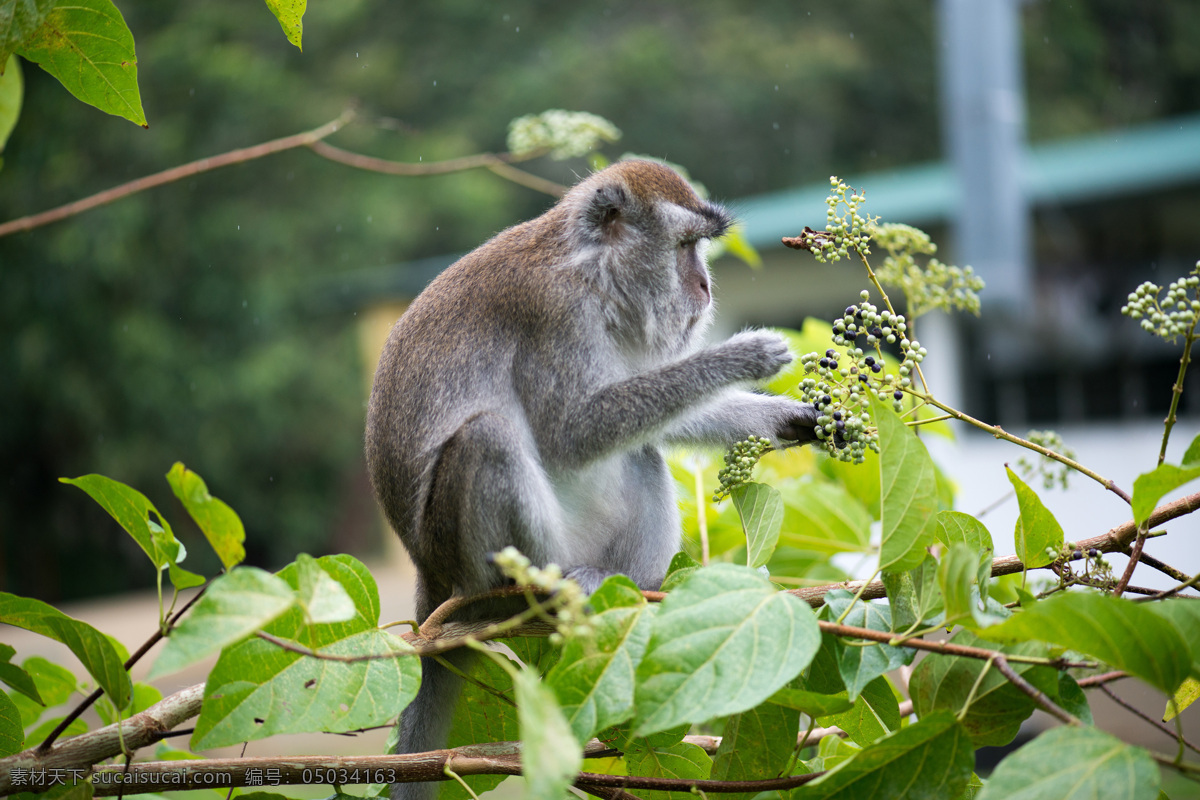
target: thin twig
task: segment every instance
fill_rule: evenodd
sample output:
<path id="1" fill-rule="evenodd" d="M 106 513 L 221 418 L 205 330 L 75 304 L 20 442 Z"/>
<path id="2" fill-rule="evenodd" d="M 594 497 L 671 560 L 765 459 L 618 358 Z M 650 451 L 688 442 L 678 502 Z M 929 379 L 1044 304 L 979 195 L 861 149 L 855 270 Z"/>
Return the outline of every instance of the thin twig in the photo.
<path id="1" fill-rule="evenodd" d="M 348 109 L 336 119 L 312 130 L 191 162 L 140 178 L 50 210 L 12 220 L 0 225 L 0 237 L 50 224 L 130 195 L 229 165 L 242 163 L 276 153 L 308 145 L 327 137 L 347 124 L 354 117 L 354 112 Z"/>
<path id="2" fill-rule="evenodd" d="M 996 667 L 1013 685 L 1032 699 L 1042 709 L 1066 724 L 1079 726 L 1083 724 L 1078 718 L 1063 709 L 1044 693 L 1039 690 L 1014 671 L 1008 663 L 1009 656 L 1001 654 L 995 658 L 994 663 Z"/>
<path id="3" fill-rule="evenodd" d="M 127 671 L 143 657 L 153 646 L 159 642 L 174 625 L 207 591 L 207 585 L 199 590 L 185 605 L 168 620 L 165 630 L 161 627 L 143 643 L 123 664 L 123 668 Z M 97 688 L 64 718 L 38 747 L 39 753 L 46 754 L 54 743 L 80 715 L 95 703 L 104 693 L 103 688 Z M 116 709 L 119 717 L 121 709 Z"/>
<path id="4" fill-rule="evenodd" d="M 1122 670 L 1117 670 L 1083 678 L 1076 681 L 1081 688 L 1088 688 L 1101 686 L 1107 683 L 1123 679 L 1130 675 Z"/>
<path id="5" fill-rule="evenodd" d="M 1177 581 L 1190 585 L 1193 580 L 1200 579 L 1200 573 L 1197 574 L 1196 578 L 1192 578 L 1180 570 L 1154 557 L 1147 553 L 1141 552 L 1139 561 Z M 1187 588 L 1186 584 L 1185 586 L 1180 588 Z"/>
<path id="6" fill-rule="evenodd" d="M 1193 751 L 1200 754 L 1200 749 L 1176 731 L 1148 715 L 1117 695 L 1106 684 L 1099 684 L 1098 688 L 1116 703 L 1134 715 L 1147 722 Z"/>

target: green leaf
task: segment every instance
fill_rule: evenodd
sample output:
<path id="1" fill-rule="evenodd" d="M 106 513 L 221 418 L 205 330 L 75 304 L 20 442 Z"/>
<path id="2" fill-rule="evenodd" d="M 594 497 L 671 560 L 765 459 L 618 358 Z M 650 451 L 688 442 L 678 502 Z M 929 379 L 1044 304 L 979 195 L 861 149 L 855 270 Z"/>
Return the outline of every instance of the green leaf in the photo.
<path id="1" fill-rule="evenodd" d="M 724 248 L 724 252 L 740 260 L 753 269 L 761 269 L 763 263 L 761 256 L 746 237 L 743 225 L 735 224 L 717 241 Z"/>
<path id="2" fill-rule="evenodd" d="M 1159 769 L 1144 749 L 1128 745 L 1109 734 L 1091 727 L 1065 726 L 1050 729 L 999 762 L 977 800 L 1154 800 L 1158 795 L 1160 779 Z"/>
<path id="3" fill-rule="evenodd" d="M 1186 451 L 1181 465 L 1161 464 L 1153 471 L 1140 475 L 1134 482 L 1132 498 L 1132 508 L 1135 522 L 1140 526 L 1152 513 L 1163 496 L 1200 476 L 1200 436 L 1197 436 Z"/>
<path id="4" fill-rule="evenodd" d="M 582 766 L 581 748 L 555 699 L 553 691 L 541 682 L 536 674 L 528 670 L 519 670 L 513 682 L 518 708 L 518 716 L 521 734 L 521 757 L 522 771 L 525 778 L 525 796 L 537 800 L 561 800 Z"/>
<path id="5" fill-rule="evenodd" d="M 585 639 L 575 636 L 566 642 L 560 659 L 547 676 L 547 682 L 553 690 L 577 740 L 584 743 L 598 731 L 626 721 L 633 716 L 635 675 L 649 642 L 652 614 L 636 585 L 625 576 L 614 576 L 607 579 L 590 598 L 593 608 L 604 609 L 593 617 L 594 636 Z"/>
<path id="6" fill-rule="evenodd" d="M 455 707 L 447 748 L 452 748 L 481 743 L 515 741 L 521 739 L 517 708 L 511 701 L 507 701 L 471 682 L 466 682 Z M 475 655 L 466 673 L 477 682 L 508 698 L 513 696 L 512 676 L 491 658 Z M 503 781 L 505 776 L 497 775 L 462 776 L 477 795 L 493 789 Z M 456 781 L 445 781 L 438 794 L 439 800 L 458 800 L 470 797 Z"/>
<path id="7" fill-rule="evenodd" d="M 0 681 L 39 705 L 45 705 L 33 680 L 26 670 L 10 662 L 16 651 L 9 645 L 0 643 Z"/>
<path id="8" fill-rule="evenodd" d="M 938 570 L 938 579 L 944 601 L 945 617 L 943 624 L 948 627 L 956 622 L 972 628 L 996 624 L 1006 617 L 988 613 L 985 603 L 981 603 L 981 598 L 987 587 L 987 578 L 980 579 L 981 574 L 990 572 L 991 561 L 990 552 L 981 552 L 962 542 L 956 542 L 942 557 Z"/>
<path id="9" fill-rule="evenodd" d="M 59 0 L 6 0 L 0 3 L 0 62 L 6 62 L 11 66 L 10 56 L 19 50 L 20 45 L 39 28 Z"/>
<path id="10" fill-rule="evenodd" d="M 73 479 L 59 478 L 60 482 L 75 486 L 86 493 L 112 516 L 143 550 L 158 570 L 169 569 L 184 558 L 185 552 L 163 516 L 145 495 L 129 486 L 101 475 L 92 474 Z M 205 578 L 176 567 L 169 572 L 173 584 L 179 589 L 194 587 L 205 583 Z"/>
<path id="11" fill-rule="evenodd" d="M 284 579 L 253 567 L 239 567 L 214 580 L 205 594 L 181 623 L 170 632 L 165 646 L 149 674 L 152 679 L 181 669 L 207 657 L 263 628 L 294 605 L 296 601 L 296 593 Z"/>
<path id="12" fill-rule="evenodd" d="M 900 727 L 901 720 L 898 701 L 886 677 L 881 676 L 865 686 L 855 701 L 852 709 L 841 713 L 818 717 L 818 723 L 823 726 L 836 726 L 846 732 L 851 741 L 863 746 L 867 746 Z"/>
<path id="13" fill-rule="evenodd" d="M 38 64 L 57 79 L 78 99 L 107 113 L 123 117 L 143 127 L 147 127 L 137 82 L 137 65 L 133 37 L 119 11 L 110 0 L 72 0 L 54 8 L 32 35 L 22 41 L 16 50 L 23 57 Z"/>
<path id="14" fill-rule="evenodd" d="M 16 55 L 9 55 L 7 59 L 7 66 L 0 75 L 0 154 L 4 151 L 6 143 L 19 118 L 23 100 L 23 77 L 19 60 Z"/>
<path id="15" fill-rule="evenodd" d="M 5 757 L 20 752 L 24 747 L 24 728 L 19 710 L 7 693 L 0 691 L 0 757 Z"/>
<path id="16" fill-rule="evenodd" d="M 320 626 L 328 631 L 340 628 L 341 636 L 325 635 L 328 642 L 315 648 L 317 654 L 347 657 L 396 656 L 349 662 L 319 659 L 292 652 L 257 637 L 225 649 L 208 678 L 202 710 L 192 738 L 192 749 L 204 750 L 285 733 L 316 732 L 342 732 L 384 724 L 393 719 L 414 698 L 419 680 L 419 661 L 402 640 L 375 628 L 348 633 L 354 626 L 344 623 Z M 294 615 L 296 636 L 305 626 L 299 613 Z"/>
<path id="17" fill-rule="evenodd" d="M 1168 701 L 1163 716 L 1163 722 L 1172 720 L 1200 698 L 1200 681 L 1188 676 Z"/>
<path id="18" fill-rule="evenodd" d="M 833 768 L 823 776 L 792 793 L 797 800 L 849 800 L 853 798 L 871 798 L 875 800 L 899 800 L 910 798 L 956 798 L 966 789 L 974 764 L 974 754 L 966 733 L 950 713 L 940 713 L 921 720 L 881 740 Z"/>
<path id="19" fill-rule="evenodd" d="M 923 561 L 928 547 L 934 543 L 935 520 L 938 509 L 938 493 L 934 465 L 924 445 L 890 408 L 872 398 L 872 412 L 876 419 L 879 433 L 882 533 L 880 557 L 880 568 L 896 572 L 911 570 Z"/>
<path id="20" fill-rule="evenodd" d="M 849 700 L 845 691 L 835 694 L 823 694 L 798 688 L 791 688 L 798 682 L 803 686 L 803 679 L 798 677 L 792 684 L 778 691 L 768 698 L 767 702 L 773 704 L 801 711 L 813 717 L 818 717 L 842 713 L 854 708 L 854 701 Z"/>
<path id="21" fill-rule="evenodd" d="M 1062 708 L 1088 725 L 1094 725 L 1094 720 L 1086 694 L 1074 678 L 1066 672 L 1060 672 L 1058 678 L 1057 701 Z"/>
<path id="22" fill-rule="evenodd" d="M 1027 569 L 1045 566 L 1053 562 L 1064 543 L 1063 529 L 1054 516 L 1044 505 L 1036 493 L 1006 465 L 1008 477 L 1016 493 L 1020 509 L 1020 514 L 1015 527 L 1015 537 L 1016 553 Z"/>
<path id="23" fill-rule="evenodd" d="M 41 657 L 34 656 L 25 660 L 22 666 L 23 670 L 30 676 L 42 701 L 37 703 L 22 694 L 15 695 L 11 698 L 21 714 L 23 727 L 27 729 L 34 725 L 46 710 L 54 708 L 67 702 L 79 689 L 78 680 L 71 671 Z"/>
<path id="24" fill-rule="evenodd" d="M 848 692 L 848 698 L 853 701 L 867 684 L 887 672 L 910 663 L 915 655 L 915 650 L 883 644 L 872 644 L 864 646 L 846 646 L 840 638 L 835 637 L 839 671 Z M 831 621 L 841 619 L 843 624 L 884 632 L 892 632 L 892 622 L 890 610 L 887 605 L 859 602 L 852 605 L 853 595 L 845 589 L 835 589 L 825 595 L 826 606 L 821 610 L 824 618 Z"/>
<path id="25" fill-rule="evenodd" d="M 120 657 L 107 637 L 90 625 L 70 617 L 41 601 L 0 592 L 0 621 L 37 633 L 65 644 L 76 656 L 117 707 L 122 708 L 130 701 L 131 683 Z"/>
<path id="26" fill-rule="evenodd" d="M 938 561 L 928 553 L 919 565 L 910 570 L 902 572 L 882 571 L 882 580 L 889 599 L 893 622 L 893 631 L 900 632 L 907 631 L 919 622 L 930 620 L 943 609 L 943 600 L 938 582 Z"/>
<path id="27" fill-rule="evenodd" d="M 864 454 L 864 462 L 860 464 L 846 463 L 827 457 L 819 459 L 818 466 L 820 472 L 838 483 L 852 496 L 860 502 L 874 521 L 880 519 L 881 507 L 880 469 L 877 461 L 878 457 L 873 451 L 867 450 Z"/>
<path id="28" fill-rule="evenodd" d="M 302 51 L 302 18 L 306 10 L 307 0 L 265 0 L 267 6 L 277 19 L 288 41 Z"/>
<path id="29" fill-rule="evenodd" d="M 630 738 L 623 747 L 628 774 L 633 776 L 701 780 L 709 778 L 712 770 L 712 761 L 701 747 L 681 741 L 686 731 L 686 726 L 645 738 Z M 646 800 L 688 800 L 693 797 L 689 792 L 683 791 L 670 792 L 637 790 L 637 796 Z"/>
<path id="30" fill-rule="evenodd" d="M 205 483 L 196 473 L 189 470 L 180 462 L 175 462 L 166 477 L 173 491 L 202 532 L 226 569 L 241 563 L 245 556 L 243 544 L 245 536 L 243 524 L 238 516 L 227 504 L 210 494 Z"/>
<path id="31" fill-rule="evenodd" d="M 982 635 L 995 641 L 1024 641 L 1036 639 L 1081 652 L 1138 676 L 1167 693 L 1173 693 L 1188 675 L 1192 661 L 1191 651 L 1175 627 L 1145 605 L 1107 594 L 1076 592 L 1062 592 L 1031 605 L 1002 623 L 982 630 Z"/>
<path id="32" fill-rule="evenodd" d="M 756 568 L 767 563 L 775 549 L 783 521 L 783 504 L 778 491 L 771 487 L 760 483 L 749 483 L 736 486 L 730 494 L 746 534 L 748 555 L 748 566 Z"/>
<path id="33" fill-rule="evenodd" d="M 653 621 L 648 649 L 637 671 L 635 735 L 658 732 L 686 722 L 697 722 L 754 708 L 785 685 L 808 664 L 820 645 L 820 633 L 811 607 L 789 594 L 779 592 L 750 568 L 720 564 L 699 569 L 666 597 Z"/>
<path id="34" fill-rule="evenodd" d="M 953 511 L 941 511 L 937 517 L 936 539 L 949 549 L 958 542 L 967 546 L 978 556 L 978 583 L 982 599 L 986 600 L 994 550 L 993 541 L 989 531 L 979 520 L 965 513 Z"/>
<path id="35" fill-rule="evenodd" d="M 673 557 L 660 590 L 665 592 L 670 591 L 680 584 L 701 565 L 686 553 L 681 551 Z"/>
<path id="36" fill-rule="evenodd" d="M 870 548 L 870 529 L 872 518 L 869 512 L 841 486 L 823 481 L 795 481 L 786 486 L 781 494 L 784 505 L 784 522 L 779 544 L 829 555 L 841 552 L 867 552 Z"/>
<path id="37" fill-rule="evenodd" d="M 1033 714 L 1036 706 L 1033 700 L 1010 683 L 994 666 L 988 667 L 983 679 L 978 680 L 987 662 L 979 659 L 937 654 L 923 659 L 912 672 L 909 687 L 915 710 L 920 718 L 941 711 L 960 714 L 975 688 L 970 707 L 960 721 L 976 747 L 1006 745 L 1015 738 L 1023 721 Z M 1057 672 L 1053 668 L 1012 661 L 1009 666 L 1038 689 L 1050 695 L 1058 695 Z M 1025 643 L 998 649 L 1011 655 L 1046 657 L 1047 647 L 1038 643 Z M 997 649 L 967 631 L 961 631 L 951 640 L 958 644 L 989 649 Z"/>
<path id="38" fill-rule="evenodd" d="M 296 596 L 309 621 L 315 623 L 343 622 L 354 618 L 358 612 L 354 602 L 341 584 L 322 568 L 319 562 L 306 554 L 299 554 L 296 561 L 297 578 L 298 582 Z"/>
<path id="39" fill-rule="evenodd" d="M 726 721 L 720 745 L 713 761 L 711 777 L 716 780 L 751 780 L 782 774 L 789 762 L 798 736 L 800 712 L 792 709 L 769 703 L 731 717 Z M 755 792 L 722 795 L 730 800 L 750 800 Z"/>

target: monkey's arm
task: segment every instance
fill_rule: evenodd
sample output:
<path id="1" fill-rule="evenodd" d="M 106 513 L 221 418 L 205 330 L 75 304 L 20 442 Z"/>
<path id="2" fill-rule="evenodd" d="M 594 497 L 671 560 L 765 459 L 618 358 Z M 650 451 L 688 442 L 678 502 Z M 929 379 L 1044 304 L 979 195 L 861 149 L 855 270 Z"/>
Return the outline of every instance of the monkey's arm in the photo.
<path id="1" fill-rule="evenodd" d="M 567 462 L 584 463 L 662 433 L 689 416 L 694 408 L 705 407 L 718 392 L 740 382 L 762 379 L 774 374 L 792 360 L 785 343 L 775 333 L 752 331 L 737 335 L 718 345 L 702 350 L 683 359 L 603 387 L 581 400 L 562 429 L 561 440 L 553 443 L 559 457 Z M 722 423 L 721 418 L 731 419 L 731 413 L 716 411 L 702 415 L 694 430 L 711 432 L 691 437 L 693 441 L 711 437 L 724 442 L 733 431 L 748 427 L 749 431 L 777 438 L 786 415 L 778 412 L 764 413 L 767 403 L 756 413 L 748 408 L 741 415 L 741 424 Z M 764 431 L 761 425 L 769 420 L 777 426 Z M 811 427 L 811 423 L 801 423 L 797 429 Z M 723 424 L 726 432 L 718 433 Z"/>
<path id="2" fill-rule="evenodd" d="M 668 427 L 665 433 L 666 441 L 673 444 L 690 444 L 720 447 L 727 447 L 752 435 L 768 437 L 776 448 L 815 441 L 816 409 L 812 406 L 787 397 L 760 394 L 736 389 L 728 389 L 713 400 L 696 408 Z"/>

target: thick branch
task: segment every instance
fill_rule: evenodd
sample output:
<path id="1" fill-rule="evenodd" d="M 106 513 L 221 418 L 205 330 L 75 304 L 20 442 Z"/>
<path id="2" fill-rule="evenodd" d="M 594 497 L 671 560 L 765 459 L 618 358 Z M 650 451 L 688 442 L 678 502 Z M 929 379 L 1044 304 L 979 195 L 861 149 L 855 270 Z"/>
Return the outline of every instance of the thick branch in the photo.
<path id="1" fill-rule="evenodd" d="M 0 795 L 6 795 L 16 791 L 27 791 L 29 787 L 13 787 L 13 771 L 23 769 L 29 771 L 87 769 L 93 764 L 122 752 L 121 737 L 129 751 L 157 742 L 161 735 L 200 712 L 203 695 L 204 684 L 197 684 L 174 694 L 120 724 L 120 733 L 116 724 L 64 740 L 48 752 L 32 748 L 0 760 Z"/>

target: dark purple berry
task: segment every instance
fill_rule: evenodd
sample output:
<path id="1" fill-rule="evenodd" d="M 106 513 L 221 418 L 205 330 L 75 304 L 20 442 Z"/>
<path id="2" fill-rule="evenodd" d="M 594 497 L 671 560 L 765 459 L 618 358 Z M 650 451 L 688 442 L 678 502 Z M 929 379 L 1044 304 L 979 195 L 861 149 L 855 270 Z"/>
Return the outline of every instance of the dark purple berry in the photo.
<path id="1" fill-rule="evenodd" d="M 903 392 L 898 389 L 894 392 L 893 396 L 896 401 L 899 401 L 903 399 Z"/>
<path id="2" fill-rule="evenodd" d="M 819 361 L 819 365 L 823 368 L 830 368 L 830 362 L 828 358 L 823 358 Z"/>
<path id="3" fill-rule="evenodd" d="M 870 380 L 867 374 L 864 373 L 859 375 L 859 380 L 862 382 L 866 383 Z"/>
<path id="4" fill-rule="evenodd" d="M 864 359 L 866 366 L 872 366 L 876 363 L 872 356 L 868 356 Z"/>
<path id="5" fill-rule="evenodd" d="M 826 351 L 826 356 L 832 359 L 836 359 L 838 355 L 837 351 L 831 348 Z"/>
<path id="6" fill-rule="evenodd" d="M 833 411 L 832 418 L 836 421 L 840 421 L 842 418 L 842 411 Z"/>
<path id="7" fill-rule="evenodd" d="M 879 326 L 875 326 L 870 329 L 870 334 L 878 338 L 882 338 L 883 334 L 881 329 Z"/>
<path id="8" fill-rule="evenodd" d="M 844 315 L 849 316 L 856 315 L 858 311 L 857 307 L 852 305 L 845 309 Z"/>
<path id="9" fill-rule="evenodd" d="M 829 395 L 825 395 L 820 398 L 820 405 L 828 405 L 832 403 L 832 399 Z"/>
<path id="10" fill-rule="evenodd" d="M 835 430 L 841 431 L 845 429 L 845 422 L 840 420 L 835 422 Z"/>
<path id="11" fill-rule="evenodd" d="M 863 314 L 861 310 L 856 308 L 854 315 L 857 319 L 861 320 L 863 316 Z"/>
<path id="12" fill-rule="evenodd" d="M 876 363 L 871 365 L 871 371 L 874 373 L 878 373 L 882 371 L 882 366 Z"/>

